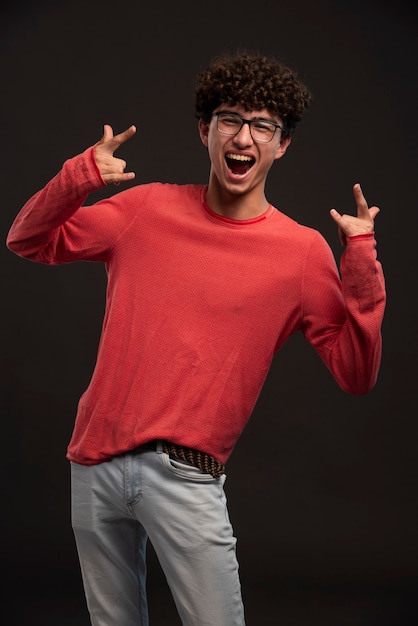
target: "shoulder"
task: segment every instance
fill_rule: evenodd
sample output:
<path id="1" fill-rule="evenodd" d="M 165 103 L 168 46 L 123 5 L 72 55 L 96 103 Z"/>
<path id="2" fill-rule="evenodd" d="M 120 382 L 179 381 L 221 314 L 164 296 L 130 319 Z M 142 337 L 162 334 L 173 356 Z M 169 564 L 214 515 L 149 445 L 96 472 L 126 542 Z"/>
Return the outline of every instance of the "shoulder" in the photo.
<path id="1" fill-rule="evenodd" d="M 274 214 L 271 219 L 270 234 L 274 251 L 288 262 L 300 267 L 307 269 L 311 266 L 318 267 L 324 265 L 334 265 L 335 259 L 330 246 L 323 235 L 315 228 L 300 223 L 280 211 L 276 209 Z"/>
<path id="2" fill-rule="evenodd" d="M 201 197 L 204 186 L 190 184 L 180 185 L 172 183 L 154 182 L 136 185 L 120 193 L 127 199 L 138 199 L 143 198 L 163 200 L 174 199 L 194 201 L 199 201 Z"/>
<path id="3" fill-rule="evenodd" d="M 284 238 L 288 238 L 305 246 L 327 244 L 322 234 L 317 229 L 300 223 L 279 210 L 274 208 L 271 223 L 275 232 Z"/>
<path id="4" fill-rule="evenodd" d="M 166 224 L 172 221 L 181 221 L 186 216 L 199 214 L 205 187 L 198 185 L 179 185 L 170 183 L 152 182 L 136 185 L 114 195 L 111 202 L 119 212 L 123 212 L 132 224 L 148 225 L 154 227 L 158 224 Z"/>

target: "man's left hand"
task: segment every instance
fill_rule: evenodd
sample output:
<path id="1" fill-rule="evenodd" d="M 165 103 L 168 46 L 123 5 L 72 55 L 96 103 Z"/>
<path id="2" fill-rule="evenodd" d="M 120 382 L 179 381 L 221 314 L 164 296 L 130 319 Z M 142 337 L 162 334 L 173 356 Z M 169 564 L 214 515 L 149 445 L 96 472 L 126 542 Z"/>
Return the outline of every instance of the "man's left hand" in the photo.
<path id="1" fill-rule="evenodd" d="M 335 209 L 331 209 L 330 214 L 338 226 L 338 230 L 341 243 L 345 245 L 348 237 L 356 236 L 366 234 L 374 233 L 374 219 L 380 210 L 376 205 L 369 208 L 361 189 L 360 184 L 356 183 L 353 188 L 353 192 L 357 208 L 357 216 L 353 216 L 348 214 L 341 214 Z"/>

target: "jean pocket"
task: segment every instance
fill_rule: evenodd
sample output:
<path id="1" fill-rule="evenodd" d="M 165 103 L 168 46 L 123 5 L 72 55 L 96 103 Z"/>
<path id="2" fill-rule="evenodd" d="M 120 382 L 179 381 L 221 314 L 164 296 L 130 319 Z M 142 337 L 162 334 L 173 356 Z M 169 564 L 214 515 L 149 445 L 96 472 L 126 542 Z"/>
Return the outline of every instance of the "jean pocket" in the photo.
<path id="1" fill-rule="evenodd" d="M 173 474 L 183 479 L 187 479 L 196 482 L 213 482 L 218 480 L 218 478 L 214 477 L 210 474 L 203 471 L 189 463 L 180 459 L 174 458 L 163 452 L 161 455 L 165 467 Z"/>

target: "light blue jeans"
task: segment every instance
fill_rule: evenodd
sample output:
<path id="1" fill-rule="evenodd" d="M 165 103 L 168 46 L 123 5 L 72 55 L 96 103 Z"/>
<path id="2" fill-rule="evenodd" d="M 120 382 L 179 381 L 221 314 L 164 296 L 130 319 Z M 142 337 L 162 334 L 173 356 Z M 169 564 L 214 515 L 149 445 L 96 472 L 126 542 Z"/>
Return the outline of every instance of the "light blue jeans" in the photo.
<path id="1" fill-rule="evenodd" d="M 86 598 L 92 626 L 149 626 L 146 592 L 146 544 L 149 537 L 155 550 L 171 591 L 183 626 L 245 626 L 236 552 L 236 542 L 229 519 L 224 488 L 225 476 L 215 478 L 190 465 L 170 458 L 157 443 L 157 450 L 141 449 L 116 457 L 111 461 L 91 466 L 71 464 L 72 486 L 72 521 L 82 573 Z"/>

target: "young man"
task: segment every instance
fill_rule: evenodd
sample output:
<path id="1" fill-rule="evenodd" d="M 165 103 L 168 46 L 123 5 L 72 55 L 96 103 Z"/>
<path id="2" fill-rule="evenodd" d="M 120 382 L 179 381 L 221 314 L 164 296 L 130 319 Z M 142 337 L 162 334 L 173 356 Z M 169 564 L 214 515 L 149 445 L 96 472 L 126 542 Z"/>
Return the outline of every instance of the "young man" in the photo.
<path id="1" fill-rule="evenodd" d="M 379 208 L 369 208 L 358 184 L 354 186 L 357 216 L 331 213 L 346 247 L 341 260 L 342 283 L 331 250 L 319 232 L 298 224 L 274 208 L 265 196 L 266 177 L 273 163 L 286 153 L 294 130 L 311 99 L 308 91 L 292 71 L 272 58 L 243 54 L 217 59 L 198 77 L 195 98 L 200 138 L 208 150 L 211 166 L 208 185 L 145 184 L 132 187 L 91 206 L 83 206 L 88 194 L 105 185 L 124 183 L 135 177 L 113 153 L 136 132 L 134 126 L 116 136 L 107 124 L 100 142 L 64 164 L 60 173 L 26 203 L 11 228 L 7 244 L 15 253 L 37 262 L 55 264 L 83 260 L 105 262 L 108 275 L 106 311 L 95 370 L 90 385 L 81 398 L 67 457 L 71 461 L 73 523 L 91 621 L 94 626 L 147 626 L 148 620 L 145 581 L 145 544 L 149 537 L 161 563 L 184 626 L 243 626 L 244 618 L 234 540 L 223 489 L 226 462 L 253 409 L 275 353 L 292 332 L 301 331 L 346 392 L 363 395 L 375 384 L 381 357 L 381 326 L 385 302 L 382 268 L 375 258 L 374 220 Z"/>

